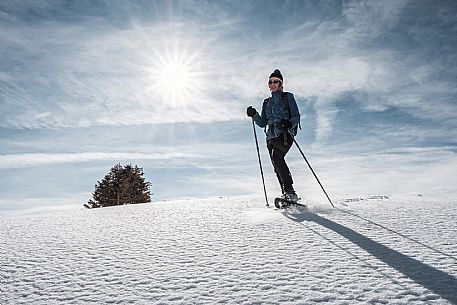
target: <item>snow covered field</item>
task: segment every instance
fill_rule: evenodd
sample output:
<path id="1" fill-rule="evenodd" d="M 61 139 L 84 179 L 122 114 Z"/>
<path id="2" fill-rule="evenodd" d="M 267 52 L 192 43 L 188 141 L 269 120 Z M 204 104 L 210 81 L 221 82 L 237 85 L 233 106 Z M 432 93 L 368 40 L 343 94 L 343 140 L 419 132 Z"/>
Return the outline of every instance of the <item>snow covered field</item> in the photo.
<path id="1" fill-rule="evenodd" d="M 457 202 L 430 201 L 420 197 L 340 201 L 333 210 L 328 203 L 311 204 L 307 211 L 282 211 L 264 207 L 263 199 L 239 198 L 164 202 L 90 210 L 56 211 L 38 214 L 3 216 L 1 227 L 1 304 L 244 304 L 457 304 Z"/>

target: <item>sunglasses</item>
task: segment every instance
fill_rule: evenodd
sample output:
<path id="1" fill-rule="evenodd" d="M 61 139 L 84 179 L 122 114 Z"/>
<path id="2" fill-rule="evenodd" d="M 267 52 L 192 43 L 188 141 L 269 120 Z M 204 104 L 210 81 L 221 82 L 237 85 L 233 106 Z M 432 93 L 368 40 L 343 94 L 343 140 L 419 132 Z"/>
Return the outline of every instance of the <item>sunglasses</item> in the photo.
<path id="1" fill-rule="evenodd" d="M 270 81 L 272 80 L 268 81 L 268 83 L 269 85 L 274 84 L 281 83 L 279 82 L 281 81 L 277 80 Z"/>

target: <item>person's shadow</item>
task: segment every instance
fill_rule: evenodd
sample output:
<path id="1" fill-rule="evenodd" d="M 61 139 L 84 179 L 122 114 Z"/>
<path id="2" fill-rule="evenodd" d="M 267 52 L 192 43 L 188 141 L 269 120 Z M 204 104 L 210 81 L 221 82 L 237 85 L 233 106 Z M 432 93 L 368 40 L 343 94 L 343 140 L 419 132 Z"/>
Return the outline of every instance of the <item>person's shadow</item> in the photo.
<path id="1" fill-rule="evenodd" d="M 311 212 L 294 214 L 284 213 L 282 214 L 292 220 L 300 223 L 306 221 L 316 223 L 324 227 L 337 233 L 377 258 L 405 275 L 418 284 L 419 284 L 452 303 L 457 304 L 457 278 L 447 273 L 434 268 L 419 261 L 381 244 L 351 229 L 326 218 L 320 216 Z"/>

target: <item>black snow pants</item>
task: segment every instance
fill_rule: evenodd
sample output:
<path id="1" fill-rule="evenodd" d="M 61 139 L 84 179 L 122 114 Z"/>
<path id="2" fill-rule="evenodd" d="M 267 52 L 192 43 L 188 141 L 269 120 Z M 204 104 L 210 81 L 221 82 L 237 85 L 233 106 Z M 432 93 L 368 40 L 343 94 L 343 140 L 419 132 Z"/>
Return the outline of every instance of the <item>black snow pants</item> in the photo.
<path id="1" fill-rule="evenodd" d="M 280 185 L 283 193 L 293 192 L 293 182 L 291 174 L 289 169 L 285 161 L 285 157 L 292 145 L 293 141 L 292 136 L 287 132 L 287 143 L 285 143 L 283 134 L 276 138 L 270 139 L 267 142 L 267 146 L 272 164 Z"/>

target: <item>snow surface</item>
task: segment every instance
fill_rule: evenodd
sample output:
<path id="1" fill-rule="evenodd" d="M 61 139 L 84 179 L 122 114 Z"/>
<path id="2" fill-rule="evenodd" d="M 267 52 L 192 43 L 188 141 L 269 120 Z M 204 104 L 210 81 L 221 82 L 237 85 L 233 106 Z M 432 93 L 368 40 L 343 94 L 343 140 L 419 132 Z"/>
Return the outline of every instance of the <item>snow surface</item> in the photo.
<path id="1" fill-rule="evenodd" d="M 243 197 L 164 202 L 99 209 L 6 216 L 1 219 L 1 304 L 282 304 L 457 304 L 457 206 L 455 202 L 428 201 L 423 198 L 387 198 L 377 197 L 340 201 L 333 210 L 328 203 L 311 203 L 308 210 L 283 211 L 265 207 L 263 200 Z"/>

